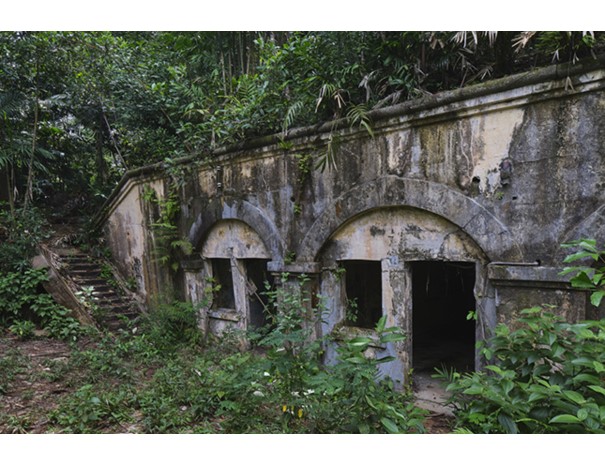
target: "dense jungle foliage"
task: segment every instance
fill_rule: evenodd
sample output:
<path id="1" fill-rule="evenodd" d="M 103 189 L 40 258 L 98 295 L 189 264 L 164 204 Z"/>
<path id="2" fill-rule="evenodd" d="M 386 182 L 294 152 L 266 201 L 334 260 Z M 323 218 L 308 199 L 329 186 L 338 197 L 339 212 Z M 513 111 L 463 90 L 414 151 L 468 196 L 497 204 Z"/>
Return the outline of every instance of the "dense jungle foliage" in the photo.
<path id="1" fill-rule="evenodd" d="M 213 148 L 260 135 L 283 132 L 290 128 L 344 117 L 356 124 L 370 125 L 365 116 L 368 110 L 551 63 L 571 63 L 601 50 L 605 41 L 602 33 L 582 32 L 357 32 L 0 32 L 0 199 L 9 203 L 14 216 L 16 208 L 34 203 L 62 210 L 77 209 L 77 199 L 85 199 L 88 205 L 100 204 L 126 170 L 152 163 L 188 155 L 206 157 Z"/>

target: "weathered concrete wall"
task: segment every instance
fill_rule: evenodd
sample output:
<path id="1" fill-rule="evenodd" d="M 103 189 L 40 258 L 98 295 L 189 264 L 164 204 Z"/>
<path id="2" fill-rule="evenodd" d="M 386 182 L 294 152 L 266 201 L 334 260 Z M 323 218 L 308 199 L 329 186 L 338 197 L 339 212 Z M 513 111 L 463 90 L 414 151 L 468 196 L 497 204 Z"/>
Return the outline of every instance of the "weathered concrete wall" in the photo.
<path id="1" fill-rule="evenodd" d="M 270 138 L 219 151 L 211 161 L 201 163 L 179 193 L 182 205 L 179 231 L 194 244 L 194 256 L 183 259 L 181 271 L 176 274 L 149 266 L 152 237 L 145 223 L 145 206 L 141 204 L 141 190 L 146 183 L 161 191 L 150 177 L 162 172 L 159 166 L 131 173 L 106 208 L 104 219 L 108 240 L 120 265 L 140 282 L 140 292 L 149 296 L 157 291 L 170 276 L 186 298 L 199 302 L 213 256 L 232 259 L 233 285 L 240 288 L 233 319 L 237 327 L 246 327 L 245 260 L 256 257 L 270 258 L 268 269 L 274 272 L 308 273 L 326 300 L 329 318 L 320 331 L 330 331 L 343 321 L 342 281 L 332 272 L 342 260 L 381 261 L 383 312 L 390 322 L 410 332 L 410 263 L 416 261 L 451 261 L 476 263 L 477 338 L 481 339 L 498 322 L 512 322 L 521 307 L 550 302 L 571 320 L 585 317 L 585 295 L 572 290 L 558 274 L 565 252 L 559 244 L 587 235 L 605 242 L 605 117 L 605 64 L 601 61 L 574 68 L 551 68 L 443 94 L 371 113 L 375 136 L 339 123 L 294 131 L 283 140 Z M 387 371 L 400 379 L 410 366 L 410 342 L 386 349 L 399 358 Z M 313 166 L 332 147 L 335 164 L 322 172 Z M 206 327 L 222 329 L 230 324 L 207 313 Z M 140 278 L 135 268 L 139 262 L 146 271 L 146 278 Z"/>

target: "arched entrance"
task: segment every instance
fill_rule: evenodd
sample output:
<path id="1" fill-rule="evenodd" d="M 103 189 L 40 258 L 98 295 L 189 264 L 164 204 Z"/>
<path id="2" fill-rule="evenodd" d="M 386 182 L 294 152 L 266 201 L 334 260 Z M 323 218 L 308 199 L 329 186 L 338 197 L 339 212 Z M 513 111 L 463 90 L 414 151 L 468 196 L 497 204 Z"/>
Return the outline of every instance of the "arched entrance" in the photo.
<path id="1" fill-rule="evenodd" d="M 406 342 L 375 347 L 377 356 L 394 355 L 395 361 L 383 365 L 383 373 L 402 383 L 411 370 L 434 369 L 426 364 L 440 366 L 440 362 L 458 367 L 473 368 L 477 362 L 474 351 L 475 341 L 483 338 L 483 324 L 493 319 L 489 293 L 485 290 L 487 256 L 471 237 L 459 227 L 441 216 L 421 209 L 408 207 L 384 207 L 363 212 L 339 227 L 328 239 L 318 255 L 322 268 L 320 289 L 327 307 L 327 316 L 321 331 L 345 335 L 365 334 L 371 337 L 376 322 L 382 316 L 386 317 L 387 325 L 400 327 L 407 335 Z M 451 356 L 460 350 L 462 358 L 450 360 Z M 477 322 L 466 316 L 478 314 Z M 328 361 L 336 355 L 328 351 Z"/>

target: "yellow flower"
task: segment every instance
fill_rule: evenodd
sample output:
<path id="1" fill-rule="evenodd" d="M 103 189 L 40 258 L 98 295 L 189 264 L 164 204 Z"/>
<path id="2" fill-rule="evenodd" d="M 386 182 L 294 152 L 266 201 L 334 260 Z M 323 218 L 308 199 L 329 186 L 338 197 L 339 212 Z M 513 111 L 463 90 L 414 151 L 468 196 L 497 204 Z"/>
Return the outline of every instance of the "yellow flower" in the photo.
<path id="1" fill-rule="evenodd" d="M 298 418 L 302 418 L 303 414 L 303 410 L 300 408 L 299 407 L 297 414 L 298 414 Z"/>
<path id="2" fill-rule="evenodd" d="M 287 405 L 283 405 L 282 408 L 283 413 L 285 413 L 287 410 Z"/>

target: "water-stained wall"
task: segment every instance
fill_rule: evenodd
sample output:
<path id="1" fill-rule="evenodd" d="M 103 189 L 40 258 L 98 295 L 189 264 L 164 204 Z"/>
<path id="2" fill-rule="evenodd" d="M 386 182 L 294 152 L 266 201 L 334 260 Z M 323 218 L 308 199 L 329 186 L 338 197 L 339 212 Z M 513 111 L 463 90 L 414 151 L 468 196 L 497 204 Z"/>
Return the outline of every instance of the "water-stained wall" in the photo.
<path id="1" fill-rule="evenodd" d="M 343 122 L 303 129 L 217 151 L 211 160 L 187 159 L 181 165 L 189 168 L 183 185 L 175 188 L 182 207 L 177 231 L 193 245 L 192 255 L 181 255 L 177 272 L 152 264 L 150 257 L 154 239 L 144 213 L 150 209 L 139 193 L 163 172 L 161 165 L 129 174 L 106 206 L 101 220 L 115 257 L 124 271 L 138 280 L 140 292 L 150 298 L 169 278 L 183 298 L 200 301 L 213 265 L 237 289 L 231 316 L 207 308 L 205 329 L 221 331 L 230 326 L 245 327 L 249 317 L 250 272 L 245 260 L 263 260 L 269 273 L 289 272 L 290 280 L 303 273 L 311 277 L 315 292 L 323 294 L 328 319 L 317 329 L 318 333 L 355 325 L 346 323 L 342 268 L 348 260 L 379 262 L 382 311 L 389 323 L 411 333 L 411 263 L 437 261 L 475 264 L 476 338 L 482 339 L 497 322 L 513 322 L 521 307 L 549 302 L 571 321 L 586 316 L 586 295 L 571 289 L 559 273 L 565 253 L 560 244 L 587 235 L 605 241 L 605 148 L 605 65 L 602 60 L 572 68 L 550 68 L 437 95 L 370 113 L 374 135 Z M 376 349 L 397 355 L 397 361 L 385 370 L 399 380 L 411 366 L 410 342 Z M 324 170 L 315 168 L 321 159 L 328 161 Z M 165 177 L 165 193 L 175 185 Z M 137 273 L 137 262 L 144 268 L 143 279 Z M 228 262 L 212 262 L 221 257 Z"/>

